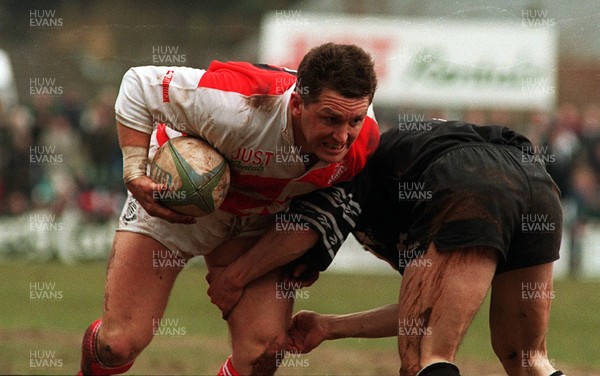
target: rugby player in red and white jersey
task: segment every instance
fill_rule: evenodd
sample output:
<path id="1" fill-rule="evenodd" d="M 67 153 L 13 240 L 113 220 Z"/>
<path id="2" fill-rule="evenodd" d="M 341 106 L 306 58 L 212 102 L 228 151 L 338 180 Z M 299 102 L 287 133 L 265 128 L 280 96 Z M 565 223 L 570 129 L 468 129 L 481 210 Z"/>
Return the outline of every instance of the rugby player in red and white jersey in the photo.
<path id="1" fill-rule="evenodd" d="M 124 75 L 116 105 L 117 128 L 124 159 L 124 179 L 129 195 L 119 222 L 108 267 L 103 315 L 85 331 L 80 374 L 118 374 L 128 370 L 137 356 L 150 342 L 162 316 L 175 279 L 187 260 L 198 255 L 204 256 L 209 272 L 208 281 L 251 247 L 274 222 L 274 215 L 287 207 L 292 197 L 349 180 L 360 171 L 378 144 L 379 134 L 371 106 L 377 82 L 370 56 L 356 46 L 327 43 L 311 50 L 300 63 L 297 74 L 282 68 L 267 65 L 213 62 L 207 70 L 178 67 L 140 67 L 131 69 Z M 147 162 L 159 145 L 180 132 L 204 138 L 228 160 L 231 170 L 231 185 L 227 198 L 218 210 L 206 217 L 194 218 L 177 213 L 155 201 L 156 192 L 165 189 L 147 176 Z M 273 374 L 276 369 L 276 356 L 283 353 L 292 310 L 293 299 L 263 299 L 273 296 L 283 273 L 278 269 L 254 281 L 227 319 L 231 335 L 233 352 L 219 372 L 224 375 L 247 374 Z M 302 163 L 284 163 L 281 155 Z"/>

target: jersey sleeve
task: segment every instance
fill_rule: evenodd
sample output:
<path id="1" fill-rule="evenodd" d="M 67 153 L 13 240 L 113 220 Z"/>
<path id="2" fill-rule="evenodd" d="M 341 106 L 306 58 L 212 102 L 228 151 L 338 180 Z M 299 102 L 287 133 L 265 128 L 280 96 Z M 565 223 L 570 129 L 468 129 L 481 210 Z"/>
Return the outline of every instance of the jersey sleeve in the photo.
<path id="1" fill-rule="evenodd" d="M 355 227 L 358 222 L 364 204 L 371 188 L 369 167 L 368 166 L 352 180 L 324 189 L 301 196 L 292 201 L 289 212 L 300 216 L 303 222 L 320 235 L 317 244 L 303 255 L 297 262 L 307 264 L 316 269 L 322 271 L 328 268 L 342 244 Z"/>
<path id="2" fill-rule="evenodd" d="M 198 83 L 205 70 L 183 67 L 168 67 L 144 66 L 129 69 L 123 77 L 115 105 L 116 120 L 123 125 L 147 134 L 151 134 L 156 124 L 163 123 L 176 130 L 186 133 L 190 132 L 191 126 L 194 122 L 192 111 L 196 101 Z"/>

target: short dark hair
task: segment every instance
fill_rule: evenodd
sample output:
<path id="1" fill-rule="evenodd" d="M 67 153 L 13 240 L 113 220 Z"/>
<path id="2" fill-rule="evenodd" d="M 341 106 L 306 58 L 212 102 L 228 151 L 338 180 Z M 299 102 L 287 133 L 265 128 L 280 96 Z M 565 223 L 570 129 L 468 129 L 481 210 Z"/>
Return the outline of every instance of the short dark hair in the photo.
<path id="1" fill-rule="evenodd" d="M 331 89 L 348 98 L 359 98 L 368 97 L 371 103 L 377 86 L 377 80 L 371 56 L 358 46 L 330 43 L 326 43 L 311 49 L 303 58 L 299 65 L 297 73 L 297 85 L 296 89 L 305 104 L 316 102 L 324 88 Z"/>

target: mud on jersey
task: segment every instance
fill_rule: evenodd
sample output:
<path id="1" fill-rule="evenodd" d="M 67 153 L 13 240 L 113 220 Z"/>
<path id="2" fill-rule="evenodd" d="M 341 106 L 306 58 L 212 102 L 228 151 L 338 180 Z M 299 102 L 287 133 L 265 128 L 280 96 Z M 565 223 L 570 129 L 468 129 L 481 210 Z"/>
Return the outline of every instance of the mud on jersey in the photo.
<path id="1" fill-rule="evenodd" d="M 359 135 L 342 161 L 330 164 L 319 162 L 307 171 L 304 164 L 306 156 L 294 145 L 292 124 L 288 104 L 296 82 L 294 73 L 283 68 L 239 62 L 224 63 L 213 61 L 207 70 L 182 67 L 160 67 L 150 66 L 131 68 L 124 76 L 115 107 L 117 121 L 126 126 L 151 135 L 149 158 L 153 158 L 156 148 L 170 138 L 185 134 L 202 137 L 213 146 L 228 160 L 231 171 L 231 187 L 221 209 L 239 215 L 276 213 L 286 208 L 289 200 L 293 197 L 351 179 L 365 166 L 368 157 L 374 152 L 379 140 L 379 131 L 371 107 Z"/>

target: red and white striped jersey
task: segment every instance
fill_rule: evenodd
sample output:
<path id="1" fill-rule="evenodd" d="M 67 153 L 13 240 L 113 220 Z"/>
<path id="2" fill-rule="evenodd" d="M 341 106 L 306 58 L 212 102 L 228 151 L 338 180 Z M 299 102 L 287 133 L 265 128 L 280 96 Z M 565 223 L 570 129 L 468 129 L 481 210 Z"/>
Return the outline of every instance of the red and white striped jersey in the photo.
<path id="1" fill-rule="evenodd" d="M 284 210 L 290 198 L 350 179 L 360 171 L 377 146 L 379 138 L 379 131 L 371 106 L 361 131 L 343 161 L 330 164 L 319 162 L 306 171 L 305 157 L 294 143 L 292 124 L 288 104 L 297 79 L 292 72 L 283 68 L 239 62 L 224 63 L 213 61 L 207 70 L 179 67 L 162 67 L 148 66 L 131 68 L 124 76 L 115 107 L 117 120 L 123 125 L 152 135 L 149 156 L 153 158 L 156 148 L 170 138 L 184 134 L 198 136 L 206 140 L 228 160 L 231 171 L 231 185 L 227 198 L 220 208 L 237 215 L 270 214 Z"/>

